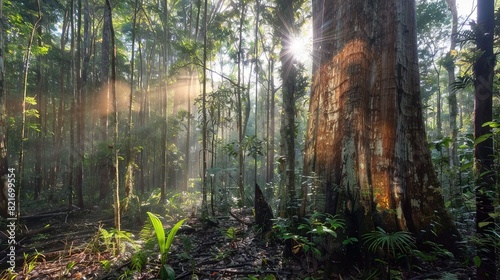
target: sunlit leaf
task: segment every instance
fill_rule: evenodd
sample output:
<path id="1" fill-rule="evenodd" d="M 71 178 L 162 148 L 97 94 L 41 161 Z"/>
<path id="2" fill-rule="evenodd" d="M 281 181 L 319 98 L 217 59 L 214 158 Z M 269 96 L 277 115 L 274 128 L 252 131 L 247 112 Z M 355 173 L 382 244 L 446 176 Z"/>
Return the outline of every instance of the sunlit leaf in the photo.
<path id="1" fill-rule="evenodd" d="M 478 225 L 479 228 L 481 228 L 489 225 L 493 223 L 494 222 L 479 222 Z"/>
<path id="2" fill-rule="evenodd" d="M 494 213 L 489 213 L 488 215 L 493 218 L 498 218 L 500 216 L 500 212 L 496 212 Z"/>
<path id="3" fill-rule="evenodd" d="M 26 104 L 32 105 L 36 105 L 37 103 L 36 99 L 35 98 L 35 97 L 26 96 L 25 101 Z"/>
<path id="4" fill-rule="evenodd" d="M 484 134 L 478 137 L 474 140 L 474 145 L 480 144 L 481 143 L 485 141 L 490 138 L 493 134 L 491 133 L 486 133 L 488 134 Z"/>
<path id="5" fill-rule="evenodd" d="M 165 253 L 165 234 L 161 220 L 154 214 L 150 212 L 147 212 L 147 213 L 152 224 L 154 228 L 156 235 L 160 251 L 162 255 Z"/>
<path id="6" fill-rule="evenodd" d="M 500 123 L 493 121 L 488 121 L 490 122 L 486 122 L 481 126 L 484 127 L 496 128 L 500 127 Z"/>
<path id="7" fill-rule="evenodd" d="M 184 223 L 186 219 L 183 219 L 176 223 L 172 229 L 170 231 L 167 238 L 165 246 L 165 254 L 167 254 L 172 244 L 173 240 L 177 233 L 177 232 L 182 225 Z"/>

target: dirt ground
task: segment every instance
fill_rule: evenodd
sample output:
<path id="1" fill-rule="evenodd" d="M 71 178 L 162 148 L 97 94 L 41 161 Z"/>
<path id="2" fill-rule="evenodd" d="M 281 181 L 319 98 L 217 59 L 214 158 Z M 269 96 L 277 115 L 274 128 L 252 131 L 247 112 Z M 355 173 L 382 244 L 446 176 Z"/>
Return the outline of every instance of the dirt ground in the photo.
<path id="1" fill-rule="evenodd" d="M 16 278 L 5 271 L 0 275 L 2 279 L 158 279 L 160 266 L 157 255 L 148 256 L 147 262 L 140 271 L 134 271 L 131 258 L 134 252 L 143 245 L 140 235 L 143 227 L 141 221 L 125 217 L 122 229 L 131 234 L 130 238 L 135 244 L 126 244 L 125 249 L 118 257 L 112 254 L 114 243 L 107 243 L 99 229 L 111 230 L 113 223 L 112 214 L 104 211 L 53 211 L 22 217 L 19 222 L 16 237 Z M 248 226 L 245 221 L 250 222 L 252 216 L 239 212 L 240 222 L 230 215 L 214 217 L 212 223 L 202 222 L 197 217 L 188 218 L 184 225 L 178 233 L 167 262 L 175 272 L 175 279 L 357 279 L 364 279 L 360 270 L 349 271 L 342 275 L 331 275 L 326 278 L 314 278 L 314 272 L 321 271 L 321 267 L 303 257 L 283 258 L 283 245 L 271 238 L 259 238 L 252 227 Z M 474 269 L 457 266 L 453 263 L 433 267 L 426 272 L 401 274 L 395 279 L 470 279 Z M 1 245 L 0 250 L 1 270 L 7 269 L 7 233 L 3 230 L 0 236 Z"/>

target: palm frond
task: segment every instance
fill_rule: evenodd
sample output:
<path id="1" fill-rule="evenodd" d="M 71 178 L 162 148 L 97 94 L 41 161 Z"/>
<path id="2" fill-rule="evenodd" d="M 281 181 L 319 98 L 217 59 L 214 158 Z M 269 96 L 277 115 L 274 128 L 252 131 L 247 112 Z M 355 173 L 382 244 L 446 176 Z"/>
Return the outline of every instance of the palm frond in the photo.
<path id="1" fill-rule="evenodd" d="M 388 258 L 395 257 L 399 254 L 406 254 L 410 253 L 415 246 L 415 240 L 411 233 L 404 231 L 400 231 L 389 233 L 377 226 L 377 230 L 367 233 L 363 235 L 364 245 L 368 245 L 368 250 L 374 253 L 378 253 L 380 249 Z"/>

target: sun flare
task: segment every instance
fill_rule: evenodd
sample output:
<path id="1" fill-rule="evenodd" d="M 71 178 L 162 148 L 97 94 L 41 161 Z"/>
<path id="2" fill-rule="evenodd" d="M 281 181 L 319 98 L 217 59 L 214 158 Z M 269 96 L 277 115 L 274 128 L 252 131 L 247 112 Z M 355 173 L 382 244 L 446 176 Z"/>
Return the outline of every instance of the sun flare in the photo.
<path id="1" fill-rule="evenodd" d="M 291 41 L 290 51 L 292 56 L 300 62 L 304 62 L 308 60 L 310 55 L 310 51 L 308 39 L 306 37 L 298 36 L 294 36 Z"/>

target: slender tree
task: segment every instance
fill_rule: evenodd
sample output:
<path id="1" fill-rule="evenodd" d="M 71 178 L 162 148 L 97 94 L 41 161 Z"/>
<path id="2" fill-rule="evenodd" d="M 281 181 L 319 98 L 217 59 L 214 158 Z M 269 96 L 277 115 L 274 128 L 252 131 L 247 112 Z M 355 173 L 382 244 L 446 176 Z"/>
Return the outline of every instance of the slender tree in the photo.
<path id="1" fill-rule="evenodd" d="M 6 135 L 6 104 L 5 91 L 4 87 L 5 83 L 4 52 L 3 29 L 4 31 L 3 14 L 3 0 L 0 0 L 0 216 L 7 218 L 8 216 L 8 173 L 7 142 Z"/>
<path id="2" fill-rule="evenodd" d="M 40 194 L 42 190 L 43 178 L 44 175 L 42 171 L 42 156 L 43 150 L 42 146 L 44 135 L 42 127 L 45 112 L 43 106 L 44 102 L 43 100 L 46 89 L 44 86 L 44 78 L 42 73 L 43 69 L 42 65 L 43 63 L 42 56 L 37 56 L 36 59 L 37 62 L 35 71 L 36 75 L 35 81 L 36 85 L 35 96 L 37 97 L 38 101 L 36 105 L 39 115 L 36 122 L 37 126 L 35 145 L 35 154 L 34 171 L 35 175 L 34 182 L 34 199 L 38 199 Z M 37 34 L 36 39 L 38 48 L 41 48 L 43 45 L 42 36 L 43 38 L 42 25 L 37 26 Z"/>
<path id="3" fill-rule="evenodd" d="M 208 12 L 208 0 L 204 0 L 204 14 L 203 43 L 203 69 L 202 92 L 202 174 L 202 212 L 204 216 L 208 216 L 207 189 L 207 156 L 208 150 L 207 141 L 208 133 L 207 108 L 207 67 L 207 42 Z"/>
<path id="4" fill-rule="evenodd" d="M 295 118 L 296 112 L 295 101 L 295 97 L 297 89 L 297 71 L 296 62 L 291 49 L 296 31 L 294 19 L 294 4 L 292 0 L 279 0 L 277 4 L 279 31 L 282 47 L 280 54 L 282 87 L 283 103 L 283 110 L 280 133 L 281 137 L 281 149 L 283 169 L 282 171 L 283 175 L 282 204 L 280 207 L 280 217 L 286 216 L 290 217 L 294 215 L 292 204 L 296 196 L 295 191 Z"/>
<path id="5" fill-rule="evenodd" d="M 448 5 L 452 16 L 452 30 L 450 38 L 450 50 L 447 55 L 446 60 L 445 67 L 448 73 L 448 84 L 449 98 L 448 96 L 450 121 L 449 123 L 452 134 L 452 145 L 450 153 L 450 166 L 453 167 L 458 165 L 457 150 L 457 146 L 458 128 L 457 124 L 458 108 L 456 91 L 452 89 L 452 85 L 455 81 L 455 63 L 454 58 L 456 53 L 458 30 L 458 13 L 457 9 L 456 0 L 447 0 Z"/>
<path id="6" fill-rule="evenodd" d="M 130 63 L 130 88 L 128 110 L 127 132 L 126 139 L 127 137 L 126 158 L 127 162 L 126 166 L 125 187 L 125 198 L 130 199 L 133 194 L 134 178 L 134 163 L 132 141 L 132 132 L 133 122 L 132 118 L 134 95 L 134 91 L 135 83 L 134 85 L 135 57 L 136 31 L 137 31 L 137 20 L 140 7 L 143 3 L 139 3 L 139 0 L 135 0 L 134 5 L 134 10 L 132 28 L 131 56 Z"/>
<path id="7" fill-rule="evenodd" d="M 27 101 L 28 81 L 28 77 L 32 48 L 35 37 L 36 31 L 42 19 L 40 0 L 37 0 L 37 16 L 33 24 L 27 47 L 25 58 L 23 78 L 23 95 L 21 113 L 22 114 L 21 121 L 21 129 L 20 142 L 21 144 L 19 154 L 19 179 L 16 186 L 17 187 L 16 192 L 16 205 L 18 208 L 18 212 L 20 212 L 20 191 L 23 183 L 24 165 L 25 153 L 24 148 L 24 144 L 26 136 L 26 105 Z"/>
<path id="8" fill-rule="evenodd" d="M 48 185 L 52 188 L 56 186 L 56 181 L 60 170 L 61 150 L 63 143 L 63 139 L 65 108 L 65 95 L 66 97 L 65 81 L 67 73 L 67 64 L 65 60 L 67 56 L 66 48 L 67 40 L 67 33 L 69 30 L 69 13 L 71 10 L 69 3 L 66 7 L 63 17 L 60 40 L 60 56 L 62 59 L 59 66 L 59 98 L 54 98 L 53 103 L 54 120 L 53 125 L 53 132 L 54 152 L 52 156 L 52 165 L 50 169 L 48 181 Z M 58 108 L 56 110 L 56 103 Z"/>
<path id="9" fill-rule="evenodd" d="M 85 90 L 83 81 L 83 77 L 86 76 L 86 68 L 82 64 L 83 51 L 82 46 L 82 21 L 83 17 L 82 0 L 78 0 L 77 4 L 78 12 L 76 31 L 76 54 L 75 61 L 76 93 L 76 110 L 75 115 L 76 119 L 75 152 L 76 156 L 75 171 L 75 192 L 77 204 L 78 207 L 82 208 L 84 207 L 83 188 L 84 166 L 85 150 L 84 146 L 85 128 L 85 121 L 84 117 L 85 113 Z"/>
<path id="10" fill-rule="evenodd" d="M 245 18 L 246 8 L 247 7 L 244 1 L 240 0 L 239 2 L 240 8 L 239 37 L 237 55 L 237 84 L 236 88 L 237 106 L 237 118 L 238 140 L 238 164 L 239 168 L 238 181 L 238 186 L 241 203 L 241 206 L 245 204 L 244 178 L 245 174 L 244 169 L 244 157 L 243 142 L 245 130 L 244 129 L 246 126 L 243 117 L 243 96 L 244 92 L 243 83 L 244 85 L 243 76 L 244 65 L 243 60 L 244 60 L 243 53 L 243 27 Z"/>
<path id="11" fill-rule="evenodd" d="M 427 147 L 420 96 L 416 38 L 415 1 L 383 0 L 365 1 L 361 0 L 347 1 L 314 0 L 313 4 L 314 36 L 313 56 L 315 61 L 307 131 L 304 170 L 305 176 L 316 176 L 318 183 L 316 187 L 325 194 L 325 205 L 319 209 L 345 218 L 348 225 L 347 235 L 360 238 L 378 226 L 389 232 L 404 230 L 417 234 L 423 239 L 429 239 L 445 244 L 448 249 L 455 251 L 458 235 L 453 222 L 445 209 L 438 179 L 432 165 L 430 153 Z M 305 207 L 308 202 L 305 195 L 301 206 Z M 354 252 L 348 256 L 361 256 Z"/>

